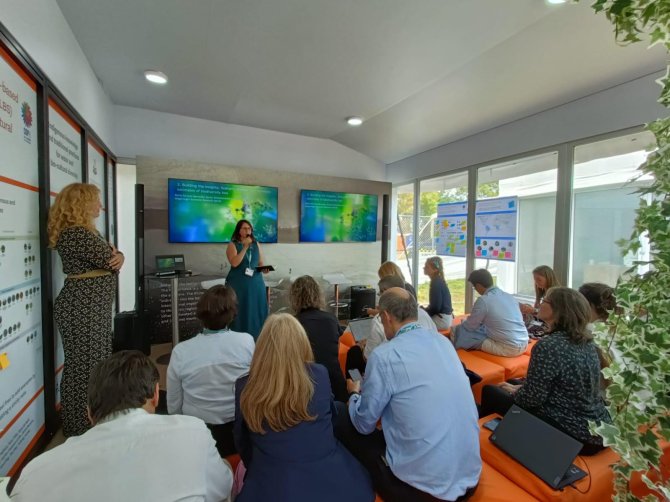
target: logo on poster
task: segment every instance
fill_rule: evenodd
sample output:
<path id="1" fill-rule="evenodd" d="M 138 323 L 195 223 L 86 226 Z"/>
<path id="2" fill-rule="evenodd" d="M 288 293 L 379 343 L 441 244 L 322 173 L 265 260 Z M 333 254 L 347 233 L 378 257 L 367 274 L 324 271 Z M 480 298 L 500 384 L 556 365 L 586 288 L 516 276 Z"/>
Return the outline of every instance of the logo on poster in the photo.
<path id="1" fill-rule="evenodd" d="M 21 106 L 21 114 L 24 124 L 24 130 L 23 128 L 24 136 L 24 141 L 31 145 L 31 133 L 30 129 L 32 126 L 33 120 L 33 116 L 32 111 L 30 106 L 27 102 L 23 102 Z"/>

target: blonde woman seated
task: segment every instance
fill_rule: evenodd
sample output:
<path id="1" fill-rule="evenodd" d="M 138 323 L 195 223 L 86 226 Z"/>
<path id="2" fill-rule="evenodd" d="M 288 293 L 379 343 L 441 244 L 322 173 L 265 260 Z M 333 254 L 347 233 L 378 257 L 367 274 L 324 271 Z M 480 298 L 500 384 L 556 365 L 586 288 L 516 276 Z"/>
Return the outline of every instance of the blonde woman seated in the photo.
<path id="1" fill-rule="evenodd" d="M 391 261 L 386 261 L 378 268 L 378 276 L 380 280 L 389 277 L 397 277 L 401 279 L 403 283 L 402 287 L 409 292 L 416 298 L 416 292 L 414 287 L 406 281 L 401 269 L 397 264 Z M 366 313 L 370 316 L 375 316 L 380 312 L 375 308 L 368 308 Z"/>
<path id="2" fill-rule="evenodd" d="M 270 501 L 277 502 L 372 502 L 375 498 L 370 478 L 364 468 L 334 437 L 332 424 L 334 406 L 327 369 L 313 362 L 313 356 L 309 341 L 300 323 L 290 314 L 276 314 L 268 318 L 259 336 L 248 376 L 237 380 L 236 395 L 235 441 L 246 469 L 244 484 L 236 500 L 240 502 Z"/>
<path id="3" fill-rule="evenodd" d="M 523 303 L 518 305 L 523 315 L 524 321 L 530 335 L 534 337 L 539 337 L 544 335 L 548 330 L 547 325 L 537 316 L 541 302 L 550 288 L 561 286 L 559 281 L 552 268 L 546 265 L 542 265 L 537 267 L 532 271 L 534 283 L 535 297 L 535 301 L 533 305 Z"/>

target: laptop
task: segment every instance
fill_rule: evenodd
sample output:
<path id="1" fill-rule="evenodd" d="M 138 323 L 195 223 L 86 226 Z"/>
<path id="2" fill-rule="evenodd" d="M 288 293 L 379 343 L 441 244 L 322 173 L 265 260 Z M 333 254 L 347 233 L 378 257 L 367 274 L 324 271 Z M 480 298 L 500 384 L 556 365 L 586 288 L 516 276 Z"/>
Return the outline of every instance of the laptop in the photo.
<path id="1" fill-rule="evenodd" d="M 580 442 L 517 406 L 513 405 L 490 436 L 490 441 L 507 454 L 540 478 L 552 488 L 558 490 L 580 479 L 586 477 L 587 473 L 572 463 L 583 446 Z"/>
<path id="2" fill-rule="evenodd" d="M 353 319 L 349 321 L 349 327 L 351 331 L 356 342 L 364 340 L 368 338 L 371 332 L 372 326 L 373 321 L 374 323 L 374 317 L 368 317 L 364 318 Z"/>
<path id="3" fill-rule="evenodd" d="M 155 259 L 156 261 L 156 275 L 158 276 L 173 275 L 185 273 L 185 261 L 183 255 L 157 255 Z"/>

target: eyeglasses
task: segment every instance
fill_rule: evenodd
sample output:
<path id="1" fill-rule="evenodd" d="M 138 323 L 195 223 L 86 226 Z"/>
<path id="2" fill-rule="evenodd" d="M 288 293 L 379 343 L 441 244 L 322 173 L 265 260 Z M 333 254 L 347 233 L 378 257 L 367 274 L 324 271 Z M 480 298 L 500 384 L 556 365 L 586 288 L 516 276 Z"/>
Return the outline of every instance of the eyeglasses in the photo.
<path id="1" fill-rule="evenodd" d="M 541 303 L 550 305 L 551 307 L 552 303 L 549 300 L 545 299 L 544 298 L 541 302 Z"/>

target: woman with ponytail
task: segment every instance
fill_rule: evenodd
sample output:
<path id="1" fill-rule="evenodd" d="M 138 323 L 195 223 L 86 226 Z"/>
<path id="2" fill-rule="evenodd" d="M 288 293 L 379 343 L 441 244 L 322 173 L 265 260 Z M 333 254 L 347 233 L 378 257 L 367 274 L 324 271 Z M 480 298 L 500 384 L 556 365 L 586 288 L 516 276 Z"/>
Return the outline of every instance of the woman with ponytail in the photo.
<path id="1" fill-rule="evenodd" d="M 429 305 L 423 308 L 429 314 L 439 330 L 445 330 L 450 329 L 453 318 L 453 311 L 450 292 L 443 273 L 443 264 L 441 258 L 436 255 L 427 259 L 424 268 L 424 274 L 430 278 Z"/>

